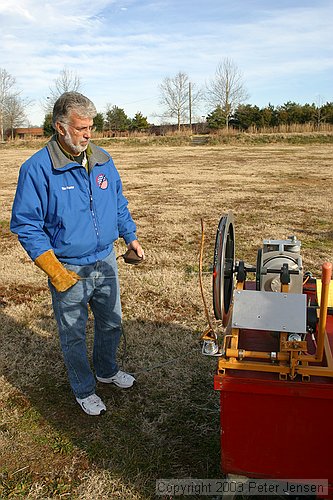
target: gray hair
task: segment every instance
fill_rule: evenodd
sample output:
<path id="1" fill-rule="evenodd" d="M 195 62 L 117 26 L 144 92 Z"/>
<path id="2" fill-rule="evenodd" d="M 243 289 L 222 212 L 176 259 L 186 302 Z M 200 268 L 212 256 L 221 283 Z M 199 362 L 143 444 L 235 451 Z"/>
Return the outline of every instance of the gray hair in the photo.
<path id="1" fill-rule="evenodd" d="M 95 106 L 92 101 L 80 93 L 72 91 L 63 93 L 57 100 L 54 105 L 53 110 L 52 122 L 54 129 L 56 122 L 62 122 L 67 123 L 67 121 L 71 112 L 74 112 L 82 118 L 94 118 L 97 113 Z"/>

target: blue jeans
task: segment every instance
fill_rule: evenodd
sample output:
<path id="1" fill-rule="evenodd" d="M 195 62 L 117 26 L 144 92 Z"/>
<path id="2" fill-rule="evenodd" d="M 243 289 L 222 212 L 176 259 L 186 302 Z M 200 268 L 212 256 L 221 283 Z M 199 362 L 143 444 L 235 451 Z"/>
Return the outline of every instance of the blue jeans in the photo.
<path id="1" fill-rule="evenodd" d="M 79 266 L 68 264 L 63 264 L 67 269 L 75 271 L 82 279 L 65 292 L 57 292 L 53 285 L 49 283 L 52 297 L 52 302 L 55 316 L 58 326 L 60 341 L 65 363 L 68 373 L 70 385 L 76 397 L 82 399 L 95 393 L 96 381 L 89 362 L 86 343 L 86 325 L 88 317 L 88 303 L 94 315 L 94 333 L 93 364 L 97 376 L 107 378 L 116 374 L 118 370 L 116 355 L 121 335 L 121 308 L 118 273 L 115 253 L 113 249 L 111 254 L 103 260 L 90 265 Z"/>

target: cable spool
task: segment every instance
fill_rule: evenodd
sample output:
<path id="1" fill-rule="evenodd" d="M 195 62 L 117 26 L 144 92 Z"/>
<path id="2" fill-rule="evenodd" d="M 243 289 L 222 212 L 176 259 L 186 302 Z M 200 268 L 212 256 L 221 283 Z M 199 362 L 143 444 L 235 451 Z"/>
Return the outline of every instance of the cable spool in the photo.
<path id="1" fill-rule="evenodd" d="M 230 313 L 233 295 L 234 285 L 235 250 L 235 244 L 234 221 L 232 212 L 221 218 L 218 227 L 216 237 L 214 253 L 213 280 L 213 301 L 214 313 L 217 320 L 222 320 L 224 326 L 227 325 Z"/>

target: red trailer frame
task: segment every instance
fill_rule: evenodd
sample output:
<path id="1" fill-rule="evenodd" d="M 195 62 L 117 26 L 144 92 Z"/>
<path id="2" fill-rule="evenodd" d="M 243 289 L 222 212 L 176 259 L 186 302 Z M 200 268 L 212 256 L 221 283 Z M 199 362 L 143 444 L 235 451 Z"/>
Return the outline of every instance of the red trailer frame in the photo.
<path id="1" fill-rule="evenodd" d="M 315 479 L 328 480 L 328 495 L 324 498 L 333 498 L 333 378 L 312 376 L 307 382 L 298 379 L 292 380 L 280 380 L 275 373 L 233 370 L 226 370 L 225 374 L 216 374 L 214 380 L 214 389 L 221 391 L 220 403 L 221 417 L 221 467 L 225 474 L 236 474 L 252 478 L 289 479 Z M 261 349 L 273 349 L 274 339 L 269 332 L 245 331 L 240 333 L 240 347 L 252 350 Z M 333 350 L 333 316 L 328 314 L 326 328 L 332 352 Z"/>

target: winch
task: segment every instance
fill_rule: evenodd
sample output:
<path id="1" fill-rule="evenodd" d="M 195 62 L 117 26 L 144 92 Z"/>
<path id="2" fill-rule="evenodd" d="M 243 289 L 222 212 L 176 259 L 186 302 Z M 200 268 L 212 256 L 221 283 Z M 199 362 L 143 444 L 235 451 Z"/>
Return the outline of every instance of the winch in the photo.
<path id="1" fill-rule="evenodd" d="M 213 305 L 215 318 L 221 321 L 224 328 L 220 336 L 211 327 L 202 337 L 203 342 L 202 353 L 208 355 L 219 356 L 218 367 L 218 374 L 223 375 L 226 370 L 243 370 L 264 371 L 277 373 L 280 379 L 293 379 L 299 375 L 304 380 L 309 380 L 311 376 L 333 377 L 333 357 L 326 330 L 326 326 L 332 269 L 332 265 L 328 262 L 323 265 L 323 283 L 311 277 L 311 273 L 304 273 L 301 255 L 301 243 L 293 235 L 284 240 L 265 239 L 262 246 L 257 253 L 256 265 L 252 266 L 235 259 L 235 231 L 233 214 L 230 212 L 221 218 L 217 231 L 214 254 L 213 279 Z M 262 348 L 248 348 L 248 336 L 255 337 Z M 272 350 L 262 350 L 265 343 Z M 248 280 L 248 275 L 254 275 L 254 280 Z"/>
<path id="2" fill-rule="evenodd" d="M 319 280 L 304 270 L 301 255 L 301 242 L 294 236 L 289 236 L 284 240 L 266 238 L 257 253 L 256 264 L 252 266 L 235 258 L 235 227 L 233 213 L 229 212 L 220 219 L 216 235 L 213 269 L 213 308 L 216 321 L 214 327 L 205 304 L 209 327 L 202 335 L 202 354 L 216 357 L 217 369 L 214 379 L 214 389 L 221 391 L 221 463 L 223 472 L 228 475 L 235 474 L 252 478 L 299 479 L 304 482 L 324 478 L 328 485 L 328 498 L 333 498 L 333 464 L 331 451 L 333 444 L 333 300 L 332 264 L 327 262 L 322 265 L 322 276 Z M 203 237 L 199 264 L 202 271 Z"/>

